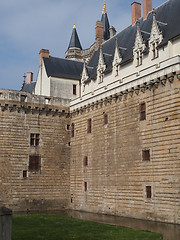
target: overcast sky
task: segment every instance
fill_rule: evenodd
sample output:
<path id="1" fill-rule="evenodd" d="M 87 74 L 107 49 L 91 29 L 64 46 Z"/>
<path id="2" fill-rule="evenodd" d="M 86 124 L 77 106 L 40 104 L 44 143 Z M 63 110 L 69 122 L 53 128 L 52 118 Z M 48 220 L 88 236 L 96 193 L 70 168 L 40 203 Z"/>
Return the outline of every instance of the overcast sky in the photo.
<path id="1" fill-rule="evenodd" d="M 69 43 L 73 27 L 75 23 L 82 47 L 87 48 L 95 41 L 95 25 L 96 21 L 101 19 L 102 11 L 104 0 L 0 0 L 0 88 L 19 90 L 23 82 L 23 75 L 27 72 L 34 72 L 34 81 L 36 81 L 38 69 L 39 52 L 42 48 L 49 49 L 51 56 L 64 57 Z M 124 28 L 131 24 L 131 4 L 134 0 L 106 0 L 107 9 L 110 25 L 114 26 L 118 32 Z M 165 0 L 152 0 L 154 8 L 167 1 Z M 136 0 L 138 2 L 142 3 L 142 0 Z"/>

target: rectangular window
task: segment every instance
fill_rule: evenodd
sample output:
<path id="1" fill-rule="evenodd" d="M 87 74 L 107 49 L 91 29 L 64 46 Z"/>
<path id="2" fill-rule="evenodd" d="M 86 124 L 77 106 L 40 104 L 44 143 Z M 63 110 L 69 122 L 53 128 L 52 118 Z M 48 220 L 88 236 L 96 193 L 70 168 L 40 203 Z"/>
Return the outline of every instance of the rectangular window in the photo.
<path id="1" fill-rule="evenodd" d="M 108 123 L 108 114 L 104 114 L 104 125 L 107 125 Z"/>
<path id="2" fill-rule="evenodd" d="M 141 103 L 140 106 L 140 121 L 145 120 L 146 120 L 146 104 L 145 103 Z"/>
<path id="3" fill-rule="evenodd" d="M 92 125 L 91 127 L 92 123 L 91 119 L 88 119 L 87 122 L 87 133 L 91 133 L 92 129 Z"/>
<path id="4" fill-rule="evenodd" d="M 136 58 L 137 62 L 137 66 L 143 65 L 142 64 L 142 50 L 138 50 L 137 53 L 137 57 Z"/>
<path id="5" fill-rule="evenodd" d="M 142 154 L 143 161 L 150 161 L 150 150 L 144 150 L 143 149 Z"/>
<path id="6" fill-rule="evenodd" d="M 159 57 L 158 44 L 158 42 L 154 42 L 153 44 L 152 42 L 152 58 L 154 59 Z"/>
<path id="7" fill-rule="evenodd" d="M 38 155 L 30 155 L 29 158 L 29 165 L 28 169 L 30 172 L 39 171 L 41 167 L 41 157 Z"/>
<path id="8" fill-rule="evenodd" d="M 23 178 L 27 178 L 27 170 L 23 170 Z"/>
<path id="9" fill-rule="evenodd" d="M 71 137 L 74 137 L 74 123 L 72 123 L 71 126 Z"/>
<path id="10" fill-rule="evenodd" d="M 76 86 L 77 85 L 73 84 L 73 95 L 74 95 L 78 94 L 76 92 Z"/>
<path id="11" fill-rule="evenodd" d="M 86 155 L 84 158 L 84 166 L 88 166 L 88 157 Z"/>
<path id="12" fill-rule="evenodd" d="M 151 188 L 151 186 L 146 186 L 146 197 L 150 199 L 152 195 Z"/>
<path id="13" fill-rule="evenodd" d="M 38 134 L 31 133 L 30 136 L 30 146 L 39 146 L 40 136 L 39 132 Z"/>
<path id="14" fill-rule="evenodd" d="M 84 182 L 84 191 L 87 192 L 87 182 Z"/>

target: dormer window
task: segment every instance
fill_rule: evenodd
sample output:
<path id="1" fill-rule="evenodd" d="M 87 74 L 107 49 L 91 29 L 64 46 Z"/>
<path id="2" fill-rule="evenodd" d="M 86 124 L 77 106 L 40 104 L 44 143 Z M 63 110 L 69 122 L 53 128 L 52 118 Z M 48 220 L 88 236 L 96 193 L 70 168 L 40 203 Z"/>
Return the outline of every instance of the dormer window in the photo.
<path id="1" fill-rule="evenodd" d="M 119 74 L 118 64 L 116 64 L 115 67 L 115 73 L 116 71 L 115 76 L 116 78 Z"/>

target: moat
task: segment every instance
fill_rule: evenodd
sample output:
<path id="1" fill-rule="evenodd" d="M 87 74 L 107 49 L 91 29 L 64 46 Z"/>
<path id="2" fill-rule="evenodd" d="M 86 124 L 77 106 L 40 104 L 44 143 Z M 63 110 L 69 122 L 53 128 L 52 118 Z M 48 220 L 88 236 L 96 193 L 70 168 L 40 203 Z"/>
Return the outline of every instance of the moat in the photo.
<path id="1" fill-rule="evenodd" d="M 77 218 L 87 220 L 104 223 L 107 224 L 118 225 L 127 227 L 132 228 L 138 230 L 142 230 L 155 232 L 159 233 L 163 235 L 163 240 L 179 240 L 180 238 L 180 225 L 164 223 L 152 221 L 138 219 L 123 217 L 107 215 L 90 213 L 85 212 L 73 211 L 69 211 L 65 213 L 65 214 L 74 218 Z"/>

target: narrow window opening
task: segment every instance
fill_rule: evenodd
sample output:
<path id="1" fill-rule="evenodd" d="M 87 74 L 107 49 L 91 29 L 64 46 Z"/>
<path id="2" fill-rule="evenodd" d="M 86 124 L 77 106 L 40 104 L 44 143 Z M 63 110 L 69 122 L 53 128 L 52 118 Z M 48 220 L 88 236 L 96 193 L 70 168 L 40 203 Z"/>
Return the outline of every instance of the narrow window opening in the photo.
<path id="1" fill-rule="evenodd" d="M 138 50 L 136 54 L 137 67 L 138 66 L 142 65 L 142 50 Z"/>
<path id="2" fill-rule="evenodd" d="M 23 170 L 23 178 L 27 178 L 27 170 Z"/>
<path id="3" fill-rule="evenodd" d="M 107 125 L 108 123 L 108 114 L 104 114 L 104 125 Z"/>
<path id="4" fill-rule="evenodd" d="M 146 104 L 145 103 L 141 103 L 140 106 L 140 121 L 145 120 L 146 120 Z"/>
<path id="5" fill-rule="evenodd" d="M 88 157 L 86 155 L 84 158 L 84 165 L 85 167 L 88 166 Z"/>
<path id="6" fill-rule="evenodd" d="M 76 85 L 74 83 L 73 86 L 73 95 L 76 95 L 77 93 L 76 89 Z"/>
<path id="7" fill-rule="evenodd" d="M 66 129 L 69 130 L 70 130 L 70 126 L 71 125 L 67 124 Z"/>
<path id="8" fill-rule="evenodd" d="M 142 154 L 143 161 L 150 161 L 150 150 L 144 150 L 143 149 Z"/>
<path id="9" fill-rule="evenodd" d="M 84 191 L 87 192 L 87 182 L 84 182 Z"/>
<path id="10" fill-rule="evenodd" d="M 87 122 L 87 133 L 91 133 L 92 129 L 92 123 L 91 119 L 88 119 Z"/>
<path id="11" fill-rule="evenodd" d="M 71 137 L 74 137 L 74 123 L 72 123 L 71 126 Z"/>
<path id="12" fill-rule="evenodd" d="M 26 95 L 21 95 L 21 102 L 25 102 L 27 97 Z"/>
<path id="13" fill-rule="evenodd" d="M 151 186 L 146 186 L 146 196 L 149 200 L 152 196 Z"/>

